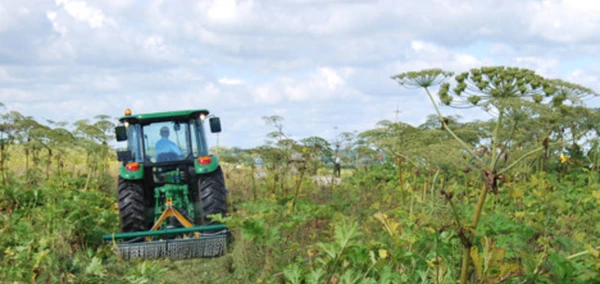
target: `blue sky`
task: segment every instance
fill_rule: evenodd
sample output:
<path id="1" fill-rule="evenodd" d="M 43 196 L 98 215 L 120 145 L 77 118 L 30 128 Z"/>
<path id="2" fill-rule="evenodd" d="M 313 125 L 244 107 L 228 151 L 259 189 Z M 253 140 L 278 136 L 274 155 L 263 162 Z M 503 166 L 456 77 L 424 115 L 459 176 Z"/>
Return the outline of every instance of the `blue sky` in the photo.
<path id="1" fill-rule="evenodd" d="M 7 108 L 36 118 L 71 122 L 101 114 L 120 116 L 126 107 L 136 112 L 148 112 L 196 108 L 207 108 L 221 117 L 224 132 L 219 139 L 224 146 L 252 147 L 262 144 L 270 129 L 260 117 L 274 115 L 283 115 L 285 131 L 296 138 L 316 135 L 332 140 L 337 132 L 367 130 L 383 119 L 394 120 L 396 107 L 400 109 L 399 119 L 413 124 L 421 124 L 434 109 L 420 91 L 401 89 L 389 76 L 403 72 L 435 67 L 456 71 L 488 65 L 509 65 L 532 69 L 544 76 L 562 78 L 600 91 L 600 2 L 580 0 L 530 0 L 516 1 L 482 0 L 477 1 L 449 0 L 400 1 L 392 0 L 207 0 L 203 1 L 123 0 L 86 1 L 74 0 L 37 1 L 27 0 L 18 1 L 0 0 L 0 100 Z M 479 112 L 442 108 L 444 114 L 461 114 L 465 120 L 489 118 Z M 588 104 L 598 107 L 600 99 L 593 99 Z"/>

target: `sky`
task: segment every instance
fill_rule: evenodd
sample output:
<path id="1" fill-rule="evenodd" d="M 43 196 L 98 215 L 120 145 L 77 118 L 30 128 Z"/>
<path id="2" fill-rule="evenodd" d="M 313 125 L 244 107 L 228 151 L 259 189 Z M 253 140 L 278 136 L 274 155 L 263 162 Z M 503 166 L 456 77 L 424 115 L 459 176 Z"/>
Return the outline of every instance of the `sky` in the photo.
<path id="1" fill-rule="evenodd" d="M 16 111 L 43 121 L 47 120 L 71 122 L 104 114 L 118 118 L 127 107 L 135 113 L 204 108 L 221 118 L 223 130 L 219 138 L 220 146 L 248 148 L 264 144 L 266 133 L 273 130 L 261 117 L 276 115 L 283 116 L 284 131 L 293 138 L 319 136 L 331 141 L 342 132 L 362 131 L 373 128 L 378 121 L 398 119 L 416 125 L 423 123 L 435 109 L 420 90 L 402 88 L 389 77 L 404 72 L 434 67 L 457 72 L 483 66 L 502 65 L 529 68 L 546 77 L 560 78 L 600 91 L 600 1 L 587 0 L 413 0 L 200 0 L 104 0 L 100 1 L 66 0 L 44 1 L 20 0 L 0 0 L 0 100 L 8 111 Z M 443 114 L 460 114 L 464 121 L 490 118 L 487 114 L 472 110 L 442 109 Z M 592 99 L 588 104 L 600 106 L 600 99 Z M 212 146 L 216 143 L 216 136 L 210 136 Z"/>

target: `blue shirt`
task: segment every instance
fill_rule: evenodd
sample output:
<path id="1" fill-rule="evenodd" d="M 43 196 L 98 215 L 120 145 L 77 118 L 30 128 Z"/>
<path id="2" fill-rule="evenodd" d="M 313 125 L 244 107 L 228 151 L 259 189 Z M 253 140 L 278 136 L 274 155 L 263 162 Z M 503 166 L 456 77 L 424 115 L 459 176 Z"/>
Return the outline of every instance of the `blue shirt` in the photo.
<path id="1" fill-rule="evenodd" d="M 156 144 L 156 156 L 157 156 L 162 153 L 174 153 L 180 156 L 182 156 L 182 152 L 180 148 L 173 142 L 166 138 L 161 138 Z"/>

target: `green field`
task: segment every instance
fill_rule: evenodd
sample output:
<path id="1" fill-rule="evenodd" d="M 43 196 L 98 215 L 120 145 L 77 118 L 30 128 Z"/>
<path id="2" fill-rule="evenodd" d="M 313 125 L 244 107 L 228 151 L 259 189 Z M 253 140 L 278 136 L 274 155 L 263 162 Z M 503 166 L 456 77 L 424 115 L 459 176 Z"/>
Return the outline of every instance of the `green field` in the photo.
<path id="1" fill-rule="evenodd" d="M 43 124 L 16 112 L 2 113 L 0 162 L 0 279 L 5 282 L 78 283 L 459 283 L 600 283 L 600 158 L 599 139 L 600 111 L 577 103 L 575 96 L 593 92 L 577 85 L 548 80 L 520 70 L 491 70 L 483 68 L 453 77 L 435 70 L 403 74 L 395 78 L 403 85 L 419 86 L 418 92 L 431 96 L 430 89 L 450 78 L 459 82 L 456 90 L 440 85 L 439 97 L 443 103 L 459 98 L 473 107 L 488 106 L 494 113 L 493 120 L 461 122 L 457 117 L 443 117 L 439 110 L 422 125 L 415 126 L 400 122 L 382 121 L 372 129 L 359 133 L 342 133 L 332 141 L 317 137 L 293 140 L 287 134 L 283 117 L 265 117 L 266 125 L 273 129 L 268 144 L 250 149 L 214 148 L 212 152 L 220 156 L 229 193 L 230 213 L 224 218 L 235 237 L 227 255 L 218 258 L 181 261 L 123 261 L 116 256 L 113 244 L 102 244 L 101 234 L 119 231 L 116 184 L 118 162 L 111 148 L 113 121 L 105 116 L 68 124 Z M 333 178 L 331 160 L 337 153 L 342 161 L 341 183 L 315 183 L 315 177 Z M 467 88 L 480 85 L 479 93 L 460 94 Z M 265 163 L 258 169 L 252 159 L 260 156 Z"/>

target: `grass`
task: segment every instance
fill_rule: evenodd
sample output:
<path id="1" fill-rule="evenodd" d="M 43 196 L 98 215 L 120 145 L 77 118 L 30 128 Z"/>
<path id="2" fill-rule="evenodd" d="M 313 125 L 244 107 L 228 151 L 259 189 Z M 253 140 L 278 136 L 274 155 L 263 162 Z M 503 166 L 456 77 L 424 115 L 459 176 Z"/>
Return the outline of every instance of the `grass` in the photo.
<path id="1" fill-rule="evenodd" d="M 290 207 L 298 177 L 291 176 L 273 191 L 273 177 L 255 178 L 250 168 L 223 167 L 230 192 L 230 215 L 227 219 L 235 238 L 228 254 L 220 258 L 177 261 L 124 261 L 117 258 L 110 245 L 101 244 L 100 234 L 118 231 L 118 219 L 115 190 L 116 164 L 112 161 L 104 174 L 96 175 L 87 189 L 83 190 L 87 177 L 72 167 L 60 175 L 55 173 L 38 184 L 27 184 L 22 176 L 3 188 L 0 200 L 0 278 L 18 282 L 107 283 L 178 283 L 191 281 L 201 283 L 324 283 L 408 283 L 423 282 L 454 283 L 460 274 L 461 252 L 463 248 L 458 220 L 465 220 L 473 213 L 470 205 L 477 198 L 475 188 L 483 187 L 476 173 L 462 174 L 444 172 L 404 170 L 403 184 L 398 177 L 398 168 L 390 164 L 373 166 L 365 170 L 345 170 L 342 183 L 334 188 L 317 186 L 307 177 L 302 180 L 296 206 Z M 573 170 L 562 174 L 527 174 L 501 184 L 499 193 L 486 200 L 481 218 L 482 225 L 473 239 L 474 245 L 470 252 L 474 268 L 469 275 L 471 281 L 494 283 L 504 279 L 507 283 L 536 282 L 593 282 L 599 279 L 596 236 L 600 234 L 598 172 L 583 173 Z M 453 195 L 451 204 L 440 190 Z"/>

